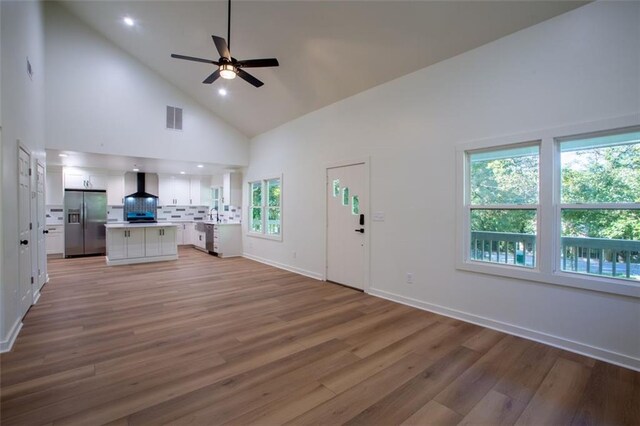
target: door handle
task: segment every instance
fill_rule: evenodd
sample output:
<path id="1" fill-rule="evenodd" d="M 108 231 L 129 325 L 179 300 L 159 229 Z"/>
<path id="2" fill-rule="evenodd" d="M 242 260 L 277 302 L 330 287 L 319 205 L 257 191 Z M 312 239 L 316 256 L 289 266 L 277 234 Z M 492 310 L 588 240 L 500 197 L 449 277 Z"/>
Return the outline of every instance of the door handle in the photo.
<path id="1" fill-rule="evenodd" d="M 43 230 L 43 234 L 47 234 L 50 232 L 47 230 Z"/>
<path id="2" fill-rule="evenodd" d="M 356 229 L 355 232 L 358 232 L 364 234 L 365 231 L 364 228 L 359 228 L 361 229 Z"/>
<path id="3" fill-rule="evenodd" d="M 27 240 L 20 240 L 20 245 L 28 245 L 29 241 Z"/>
<path id="4" fill-rule="evenodd" d="M 365 225 L 365 219 L 364 214 L 360 214 L 359 221 L 359 225 Z"/>

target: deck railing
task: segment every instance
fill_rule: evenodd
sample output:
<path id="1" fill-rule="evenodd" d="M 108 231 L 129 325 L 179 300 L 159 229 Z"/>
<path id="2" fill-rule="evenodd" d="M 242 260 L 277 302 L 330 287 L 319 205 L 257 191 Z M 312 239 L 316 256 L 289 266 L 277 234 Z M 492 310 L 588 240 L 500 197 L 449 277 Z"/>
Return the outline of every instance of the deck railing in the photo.
<path id="1" fill-rule="evenodd" d="M 566 271 L 634 279 L 640 279 L 640 240 L 630 240 L 572 237 L 561 237 L 561 269 Z M 471 231 L 471 259 L 481 261 L 522 266 L 531 268 L 535 267 L 536 236 L 531 234 L 478 231 Z"/>

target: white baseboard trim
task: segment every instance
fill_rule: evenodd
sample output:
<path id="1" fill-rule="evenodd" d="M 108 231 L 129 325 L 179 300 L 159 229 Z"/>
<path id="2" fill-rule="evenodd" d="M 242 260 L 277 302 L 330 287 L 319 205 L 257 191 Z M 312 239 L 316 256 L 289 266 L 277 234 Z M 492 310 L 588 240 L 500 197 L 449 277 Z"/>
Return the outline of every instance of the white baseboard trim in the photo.
<path id="1" fill-rule="evenodd" d="M 32 305 L 38 304 L 37 303 L 39 300 L 41 296 L 41 292 L 38 290 L 34 297 L 34 299 Z"/>
<path id="2" fill-rule="evenodd" d="M 495 330 L 576 353 L 640 372 L 640 359 L 601 348 L 589 345 L 546 333 L 472 314 L 415 299 L 376 289 L 369 289 L 367 293 L 382 298 L 424 310 L 478 325 Z"/>
<path id="3" fill-rule="evenodd" d="M 23 325 L 22 320 L 17 320 L 14 324 L 6 339 L 1 341 L 0 342 L 0 353 L 9 352 L 12 348 L 15 341 Z"/>
<path id="4" fill-rule="evenodd" d="M 256 256 L 247 253 L 243 253 L 242 257 L 252 260 L 271 266 L 291 272 L 299 274 L 316 280 L 323 281 L 323 275 L 310 271 L 284 264 L 276 262 Z"/>

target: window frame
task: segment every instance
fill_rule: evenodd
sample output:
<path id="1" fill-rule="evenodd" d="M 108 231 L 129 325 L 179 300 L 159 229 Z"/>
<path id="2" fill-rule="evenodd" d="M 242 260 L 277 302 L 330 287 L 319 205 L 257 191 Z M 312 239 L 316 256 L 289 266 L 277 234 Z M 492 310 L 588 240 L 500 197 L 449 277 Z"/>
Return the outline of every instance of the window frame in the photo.
<path id="1" fill-rule="evenodd" d="M 270 175 L 267 177 L 256 179 L 248 179 L 247 182 L 248 197 L 247 210 L 247 235 L 253 237 L 267 239 L 277 241 L 282 241 L 283 235 L 283 177 L 281 173 L 280 175 Z M 270 206 L 268 204 L 268 182 L 273 180 L 278 180 L 280 187 L 280 194 L 278 207 L 280 212 L 280 234 L 268 234 L 267 230 L 268 214 Z M 251 226 L 252 208 L 261 207 L 262 232 L 256 232 L 252 230 Z M 261 206 L 253 206 L 252 185 L 259 182 L 261 184 L 262 192 Z"/>
<path id="2" fill-rule="evenodd" d="M 468 226 L 467 241 L 467 247 L 469 247 L 471 242 L 470 238 L 471 232 L 471 214 L 473 210 L 481 210 L 485 211 L 496 210 L 530 210 L 535 211 L 536 217 L 536 227 L 535 264 L 533 267 L 529 267 L 518 265 L 510 265 L 492 262 L 487 262 L 469 258 L 471 253 L 467 252 L 466 259 L 469 262 L 487 264 L 495 264 L 499 266 L 509 266 L 520 269 L 537 270 L 540 251 L 538 242 L 538 238 L 540 231 L 540 171 L 541 163 L 540 156 L 541 146 L 541 141 L 537 140 L 535 141 L 528 141 L 496 147 L 484 148 L 465 151 L 465 170 L 464 189 L 465 221 Z M 505 150 L 515 148 L 525 148 L 528 147 L 538 147 L 538 202 L 534 204 L 472 204 L 471 199 L 471 155 L 475 153 L 479 153 Z"/>
<path id="3" fill-rule="evenodd" d="M 456 155 L 456 270 L 492 275 L 548 284 L 577 288 L 640 298 L 640 283 L 614 278 L 562 271 L 560 262 L 561 238 L 560 212 L 563 206 L 560 197 L 561 179 L 560 140 L 565 140 L 573 136 L 595 134 L 611 130 L 620 130 L 640 125 L 639 115 L 629 115 L 615 118 L 546 129 L 502 137 L 482 139 L 460 144 L 455 147 Z M 470 205 L 469 153 L 473 152 L 502 149 L 534 142 L 539 140 L 539 190 L 536 245 L 536 266 L 532 268 L 471 260 L 469 248 L 471 235 L 470 230 Z"/>

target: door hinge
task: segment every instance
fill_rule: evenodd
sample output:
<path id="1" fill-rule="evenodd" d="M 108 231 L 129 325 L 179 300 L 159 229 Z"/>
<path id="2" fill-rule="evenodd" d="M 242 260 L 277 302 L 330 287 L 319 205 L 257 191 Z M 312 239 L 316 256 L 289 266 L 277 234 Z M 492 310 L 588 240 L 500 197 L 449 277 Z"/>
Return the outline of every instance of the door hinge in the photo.
<path id="1" fill-rule="evenodd" d="M 32 228 L 32 224 L 30 221 L 29 228 L 30 230 L 34 229 Z"/>
<path id="2" fill-rule="evenodd" d="M 32 275 L 31 280 L 31 284 L 34 284 L 34 278 Z"/>
<path id="3" fill-rule="evenodd" d="M 32 170 L 30 167 L 28 172 L 29 174 L 29 176 L 32 176 Z"/>

